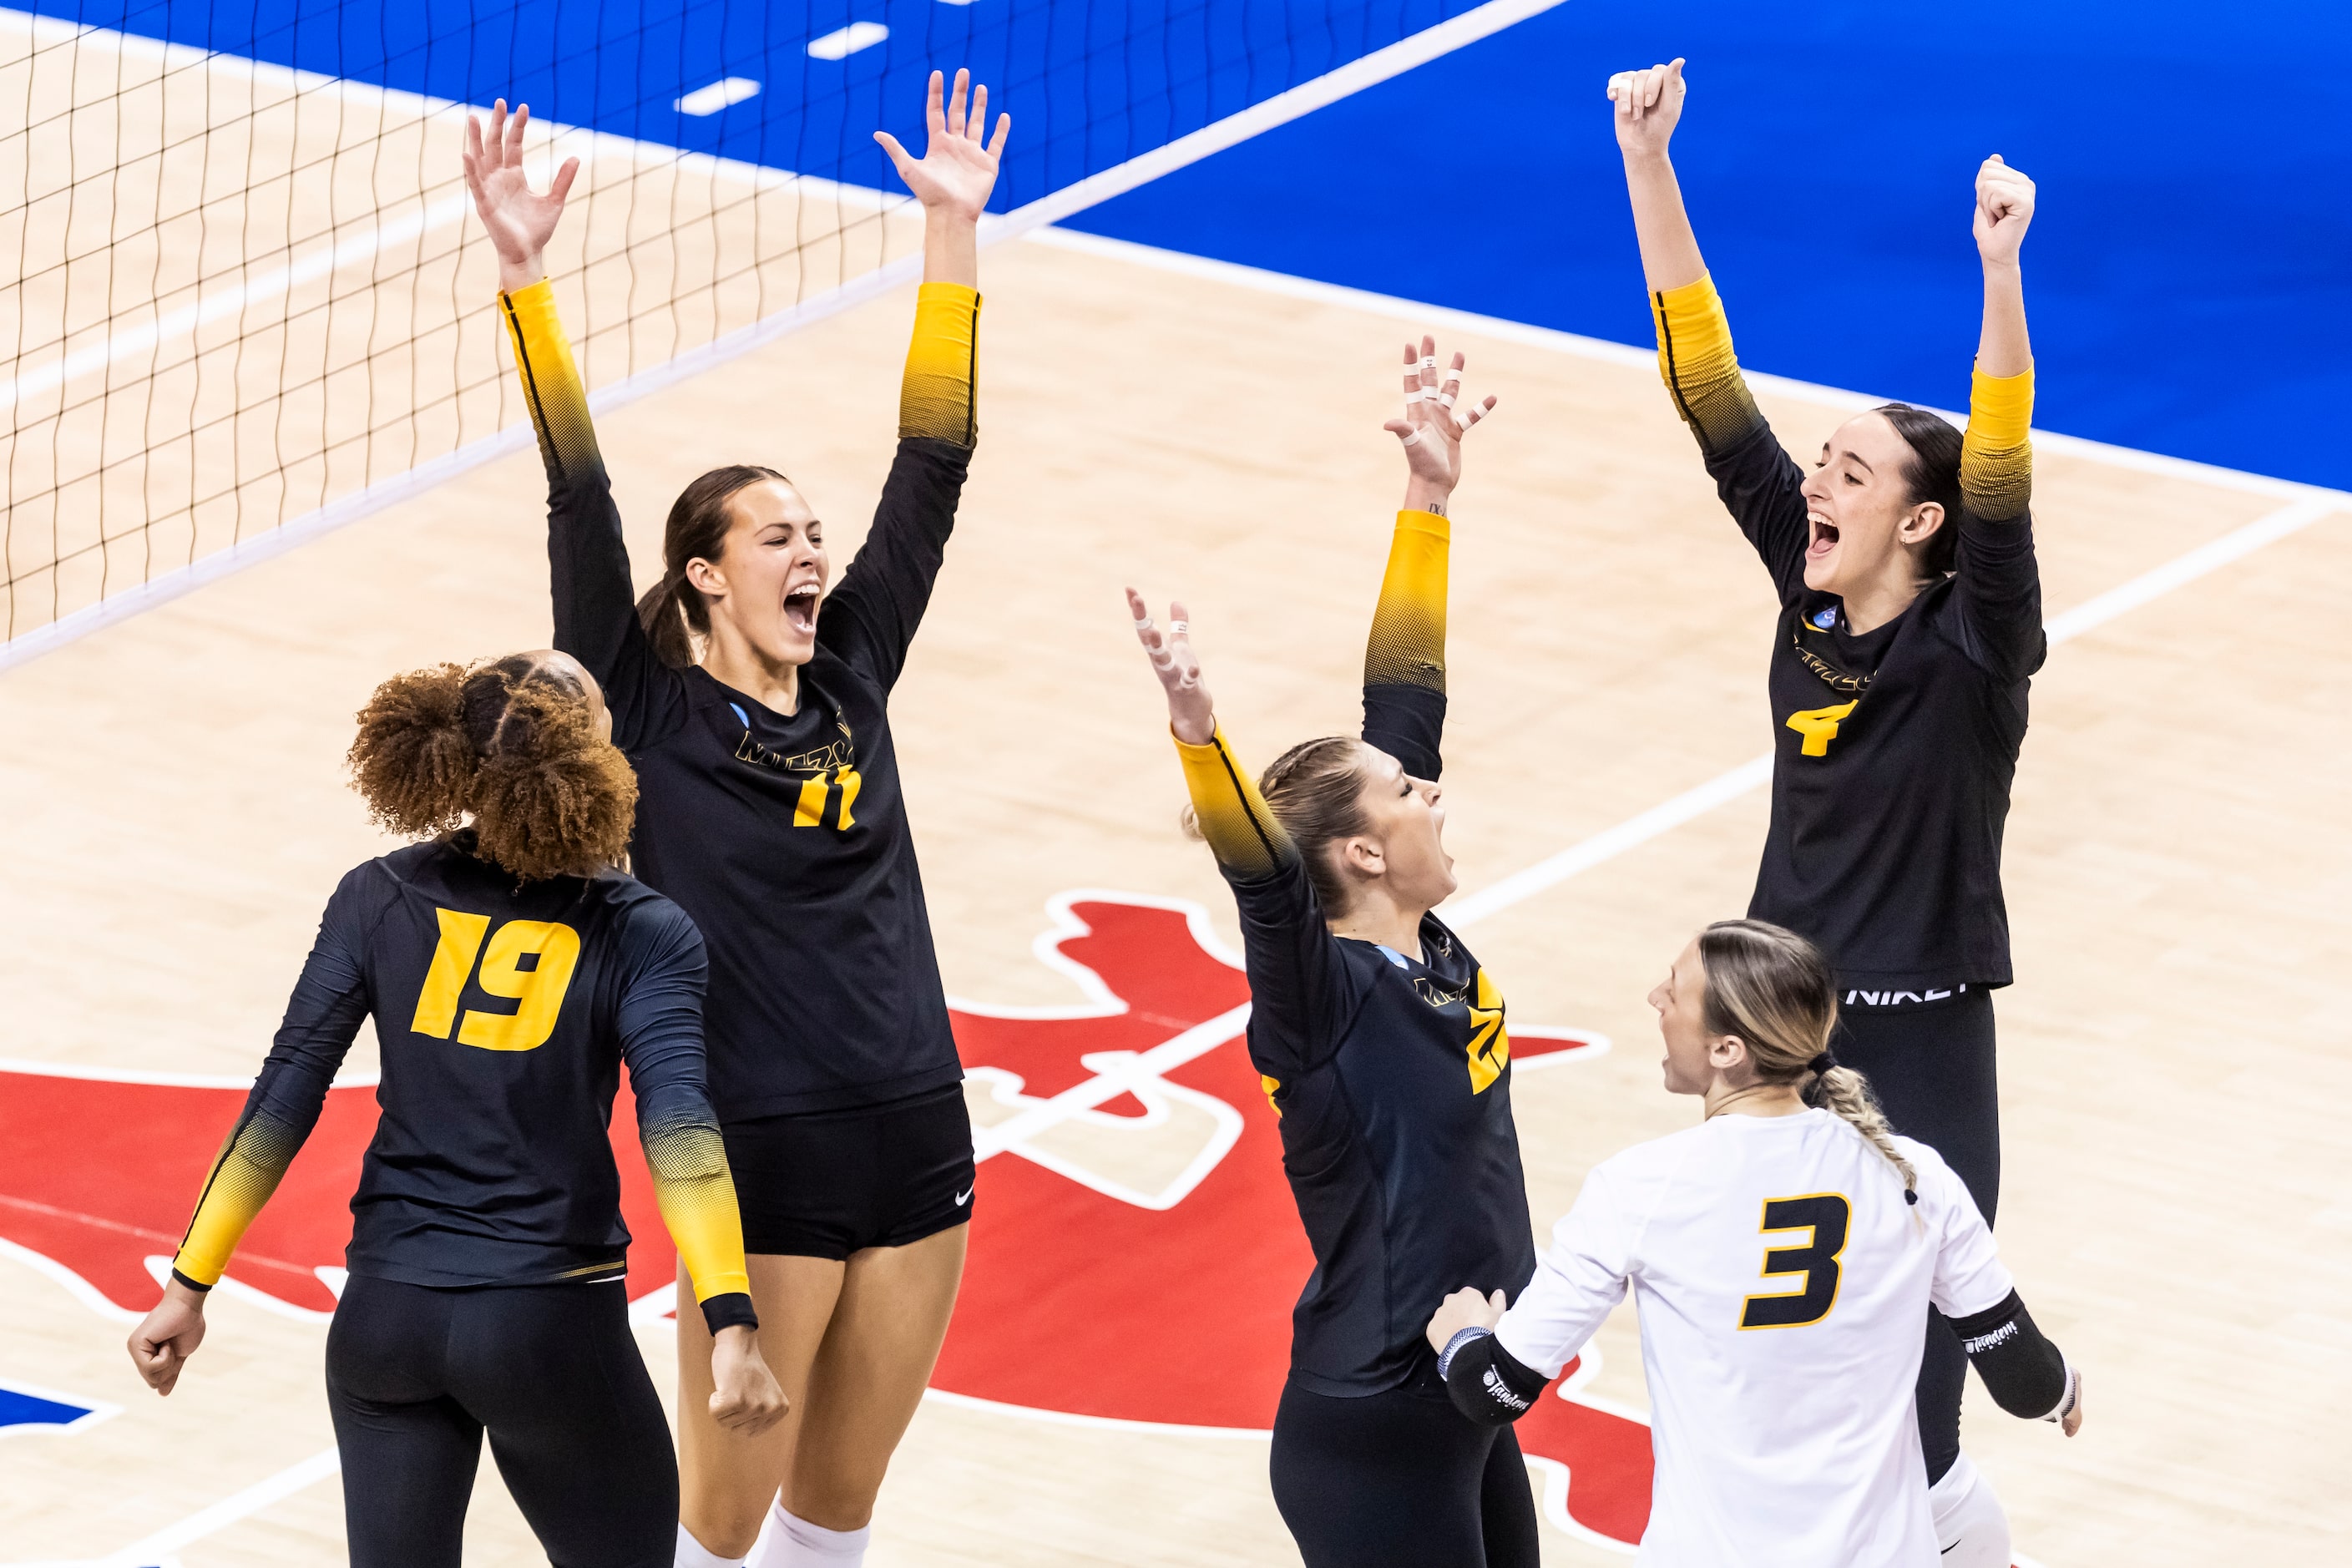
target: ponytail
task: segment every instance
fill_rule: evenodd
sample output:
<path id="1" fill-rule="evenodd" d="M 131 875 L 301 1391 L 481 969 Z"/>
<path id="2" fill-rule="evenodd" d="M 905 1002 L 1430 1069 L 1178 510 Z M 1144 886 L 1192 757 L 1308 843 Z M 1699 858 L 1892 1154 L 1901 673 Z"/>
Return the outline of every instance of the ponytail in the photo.
<path id="1" fill-rule="evenodd" d="M 772 468 L 751 465 L 730 465 L 706 472 L 689 483 L 674 502 L 665 526 L 663 554 L 665 571 L 661 581 L 638 600 L 635 611 L 657 658 L 670 668 L 687 668 L 698 662 L 697 639 L 709 636 L 709 601 L 687 578 L 688 566 L 695 560 L 718 561 L 733 523 L 732 498 L 749 486 L 769 480 L 790 483 L 784 475 Z"/>
<path id="2" fill-rule="evenodd" d="M 586 690 L 568 660 L 517 653 L 469 670 L 446 663 L 384 681 L 362 710 L 347 763 L 374 820 L 391 832 L 412 837 L 452 834 L 471 816 L 478 854 L 521 880 L 532 881 L 618 862 L 626 850 L 635 816 L 637 783 L 625 757 L 597 734 Z"/>
<path id="3" fill-rule="evenodd" d="M 1699 950 L 1706 990 L 1703 1024 L 1710 1034 L 1737 1036 L 1744 1043 L 1759 1083 L 1801 1085 L 1805 1104 L 1828 1110 L 1851 1125 L 1900 1173 L 1908 1202 L 1916 1202 L 1916 1171 L 1893 1142 L 1892 1132 L 1862 1073 L 1836 1064 L 1827 1047 L 1837 1022 L 1836 987 L 1826 960 L 1818 948 L 1800 935 L 1768 922 L 1746 919 L 1714 922 L 1699 935 Z"/>
<path id="4" fill-rule="evenodd" d="M 1901 472 L 1912 506 L 1933 502 L 1943 510 L 1943 524 L 1917 551 L 1917 563 L 1927 582 L 1934 582 L 1956 569 L 1958 521 L 1962 503 L 1960 479 L 1963 433 L 1939 416 L 1906 404 L 1890 403 L 1873 410 L 1886 420 L 1910 449 Z"/>

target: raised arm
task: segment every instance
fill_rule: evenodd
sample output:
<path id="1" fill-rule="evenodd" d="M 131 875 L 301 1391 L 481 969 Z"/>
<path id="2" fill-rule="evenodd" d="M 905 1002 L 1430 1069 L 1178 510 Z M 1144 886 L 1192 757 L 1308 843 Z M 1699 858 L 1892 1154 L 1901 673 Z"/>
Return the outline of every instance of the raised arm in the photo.
<path id="1" fill-rule="evenodd" d="M 169 1395 L 184 1363 L 204 1340 L 205 1295 L 216 1285 L 247 1230 L 270 1197 L 314 1127 L 331 1085 L 369 1008 L 362 956 L 365 935 L 377 912 L 362 868 L 349 874 L 331 900 L 266 1061 L 246 1103 L 205 1177 L 191 1222 L 173 1259 L 163 1299 L 132 1333 L 128 1346 L 140 1375 L 161 1394 Z"/>
<path id="2" fill-rule="evenodd" d="M 1498 402 L 1492 395 L 1455 415 L 1466 360 L 1457 352 L 1441 377 L 1433 340 L 1424 336 L 1420 346 L 1405 345 L 1404 416 L 1385 425 L 1399 438 L 1408 464 L 1408 481 L 1368 640 L 1363 676 L 1364 742 L 1394 755 L 1409 775 L 1433 780 L 1441 776 L 1443 724 L 1446 707 L 1444 656 L 1450 539 L 1449 499 L 1460 478 L 1462 439 Z"/>
<path id="3" fill-rule="evenodd" d="M 765 1430 L 787 1414 L 786 1401 L 758 1350 L 758 1319 L 749 1291 L 737 1197 L 716 1117 L 707 1093 L 702 1005 L 707 978 L 705 946 L 690 920 L 673 904 L 650 902 L 636 907 L 624 940 L 625 973 L 618 1015 L 622 1048 L 635 1099 L 641 1139 L 658 1205 L 714 1341 L 712 1412 L 721 1426 L 749 1434 Z"/>
<path id="4" fill-rule="evenodd" d="M 578 159 L 566 159 L 543 195 L 531 190 L 523 168 L 523 132 L 530 118 L 527 105 L 507 117 L 503 100 L 493 107 L 488 132 L 469 115 L 464 162 L 468 186 L 499 259 L 500 307 L 547 475 L 554 646 L 586 665 L 604 689 L 614 720 L 614 742 L 629 751 L 674 728 L 684 713 L 683 681 L 656 656 L 638 616 L 621 521 L 591 423 L 585 393 L 545 274 L 543 254 L 577 173 Z"/>
<path id="5" fill-rule="evenodd" d="M 2022 296 L 2020 247 L 2034 210 L 2034 183 L 1994 155 L 1979 169 L 1974 227 L 1984 275 L 1983 318 L 1960 467 L 1962 510 L 1955 559 L 1958 588 L 1970 655 L 2006 680 L 2021 679 L 2038 668 L 2045 652 L 2038 571 L 2030 523 L 2033 369 Z"/>
<path id="6" fill-rule="evenodd" d="M 1009 115 L 1000 115 L 992 139 L 985 141 L 987 88 L 970 88 L 968 72 L 959 70 L 951 97 L 943 99 L 943 76 L 933 71 L 929 87 L 929 146 L 918 161 L 886 132 L 875 135 L 925 211 L 925 269 L 901 391 L 898 449 L 868 537 L 820 611 L 818 639 L 887 687 L 895 682 L 926 608 L 953 527 L 961 490 L 976 441 L 976 331 L 982 300 L 977 289 L 977 224 L 989 201 L 1009 130 Z"/>
<path id="7" fill-rule="evenodd" d="M 1234 895 L 1240 917 L 1253 1008 L 1249 1041 L 1261 1069 L 1276 1076 L 1314 1066 L 1334 1049 L 1354 1011 L 1347 973 L 1298 851 L 1223 736 L 1191 640 L 1183 605 L 1171 605 L 1170 626 L 1163 631 L 1155 625 L 1139 595 L 1130 589 L 1127 595 L 1136 630 L 1167 696 L 1171 725 L 1200 835 L 1206 840 Z"/>
<path id="8" fill-rule="evenodd" d="M 1706 268 L 1667 152 L 1686 98 L 1682 58 L 1666 64 L 1611 77 L 1608 89 L 1654 316 L 1661 374 L 1678 413 L 1695 435 L 1724 503 L 1765 563 L 1784 599 L 1801 590 L 1808 535 L 1801 468 L 1772 438 L 1740 372 L 1722 304 Z"/>

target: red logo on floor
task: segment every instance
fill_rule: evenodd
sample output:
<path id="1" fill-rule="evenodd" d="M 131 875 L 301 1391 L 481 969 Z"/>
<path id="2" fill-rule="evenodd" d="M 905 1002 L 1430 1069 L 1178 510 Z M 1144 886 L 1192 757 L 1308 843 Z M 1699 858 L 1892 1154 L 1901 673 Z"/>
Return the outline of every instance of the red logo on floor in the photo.
<path id="1" fill-rule="evenodd" d="M 982 1163 L 968 1273 L 934 1385 L 1010 1405 L 1144 1423 L 1262 1429 L 1270 1425 L 1286 1368 L 1290 1308 L 1313 1263 L 1283 1177 L 1276 1121 L 1231 1023 L 1217 1024 L 1248 998 L 1238 966 L 1213 949 L 1199 910 L 1118 894 L 1057 898 L 1039 957 L 1079 984 L 1088 1002 L 1058 1010 L 959 1006 L 953 1023 L 967 1068 Z M 245 1097 L 234 1089 L 0 1070 L 0 1234 L 100 1310 L 143 1311 L 158 1297 L 155 1269 L 173 1253 L 201 1178 Z M 228 1278 L 287 1307 L 326 1312 L 351 1229 L 348 1201 L 377 1114 L 370 1087 L 333 1089 L 316 1131 L 240 1247 Z M 1577 1396 L 1572 1374 L 1517 1425 L 1521 1444 L 1547 1475 L 1545 1512 L 1557 1523 L 1622 1544 L 1638 1541 L 1649 1508 L 1650 1432 L 1628 1413 Z M 632 1247 L 632 1298 L 657 1289 L 676 1267 L 646 1175 L 625 1090 L 614 1120 Z M 1519 1070 L 1605 1049 L 1593 1037 L 1514 1026 L 1511 1055 Z"/>

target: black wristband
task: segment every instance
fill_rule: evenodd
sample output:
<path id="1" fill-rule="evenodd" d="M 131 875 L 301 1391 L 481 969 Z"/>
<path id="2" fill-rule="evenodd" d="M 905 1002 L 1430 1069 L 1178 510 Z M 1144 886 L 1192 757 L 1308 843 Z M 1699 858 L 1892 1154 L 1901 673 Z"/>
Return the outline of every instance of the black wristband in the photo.
<path id="1" fill-rule="evenodd" d="M 1465 1416 L 1480 1426 L 1500 1426 L 1513 1422 L 1528 1411 L 1549 1381 L 1509 1354 L 1493 1333 L 1483 1331 L 1465 1342 L 1458 1336 L 1448 1349 L 1444 1379 L 1450 1399 Z"/>
<path id="2" fill-rule="evenodd" d="M 714 1337 L 723 1329 L 740 1326 L 757 1331 L 759 1323 L 751 1295 L 738 1291 L 718 1294 L 701 1301 L 700 1306 L 709 1330 Z"/>
<path id="3" fill-rule="evenodd" d="M 197 1281 L 189 1277 L 174 1267 L 170 1271 L 170 1279 L 188 1289 L 201 1294 L 209 1292 L 214 1287 Z"/>

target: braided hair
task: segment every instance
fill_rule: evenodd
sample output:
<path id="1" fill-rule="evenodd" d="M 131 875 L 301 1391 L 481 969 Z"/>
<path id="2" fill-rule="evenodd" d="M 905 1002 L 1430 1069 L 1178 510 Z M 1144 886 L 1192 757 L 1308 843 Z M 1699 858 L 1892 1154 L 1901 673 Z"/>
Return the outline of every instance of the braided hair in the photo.
<path id="1" fill-rule="evenodd" d="M 1827 1046 L 1837 1020 L 1836 987 L 1827 962 L 1818 948 L 1801 936 L 1769 922 L 1744 919 L 1714 922 L 1700 934 L 1698 946 L 1706 979 L 1705 1027 L 1712 1036 L 1735 1035 L 1744 1043 L 1759 1083 L 1798 1085 L 1807 1105 L 1828 1110 L 1855 1129 L 1901 1173 L 1908 1201 L 1916 1203 L 1916 1171 L 1893 1142 L 1892 1131 L 1862 1072 L 1837 1065 Z"/>

